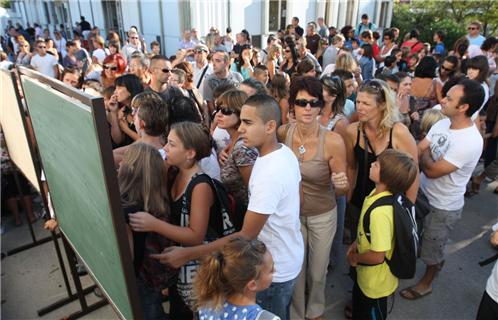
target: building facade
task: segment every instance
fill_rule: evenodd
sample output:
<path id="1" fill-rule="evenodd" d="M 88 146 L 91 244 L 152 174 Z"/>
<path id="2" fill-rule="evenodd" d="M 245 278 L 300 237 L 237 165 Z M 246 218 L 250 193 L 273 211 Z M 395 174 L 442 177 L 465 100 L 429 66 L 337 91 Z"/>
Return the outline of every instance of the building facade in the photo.
<path id="1" fill-rule="evenodd" d="M 92 26 L 98 26 L 104 35 L 110 30 L 118 31 L 121 35 L 132 26 L 136 26 L 148 43 L 154 40 L 160 41 L 163 51 L 169 56 L 176 52 L 182 31 L 194 27 L 198 29 L 200 35 L 207 35 L 211 26 L 215 26 L 223 33 L 229 25 L 235 33 L 245 28 L 252 35 L 254 44 L 258 46 L 265 41 L 265 36 L 276 31 L 290 23 L 292 17 L 297 16 L 301 21 L 300 25 L 304 28 L 307 21 L 315 21 L 319 17 L 324 17 L 327 25 L 340 28 L 346 25 L 357 26 L 363 13 L 368 14 L 371 21 L 381 29 L 390 26 L 393 8 L 393 0 L 279 0 L 134 0 L 13 0 L 7 16 L 2 18 L 2 27 L 6 26 L 8 19 L 14 23 L 18 22 L 25 26 L 36 22 L 52 31 L 56 25 L 59 30 L 61 23 L 68 33 L 83 15 Z"/>

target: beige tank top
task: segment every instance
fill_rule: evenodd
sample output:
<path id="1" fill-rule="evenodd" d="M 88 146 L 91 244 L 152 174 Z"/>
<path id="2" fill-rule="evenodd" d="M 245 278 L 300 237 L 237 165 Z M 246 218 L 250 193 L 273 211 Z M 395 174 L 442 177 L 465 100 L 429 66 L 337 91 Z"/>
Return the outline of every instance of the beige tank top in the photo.
<path id="1" fill-rule="evenodd" d="M 326 129 L 320 127 L 319 132 L 319 140 L 316 154 L 312 159 L 300 162 L 300 168 L 302 179 L 301 183 L 304 195 L 304 202 L 301 211 L 301 215 L 306 216 L 310 216 L 322 214 L 336 208 L 335 194 L 331 180 L 331 173 L 328 161 L 324 157 L 324 148 Z M 284 143 L 290 148 L 292 148 L 293 139 L 293 135 L 296 128 L 296 124 L 291 124 Z"/>

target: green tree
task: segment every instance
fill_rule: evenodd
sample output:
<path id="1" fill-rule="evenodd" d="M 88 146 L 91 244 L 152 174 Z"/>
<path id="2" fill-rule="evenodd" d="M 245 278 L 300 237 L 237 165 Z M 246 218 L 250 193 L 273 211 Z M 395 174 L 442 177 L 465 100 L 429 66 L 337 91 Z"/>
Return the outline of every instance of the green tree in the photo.
<path id="1" fill-rule="evenodd" d="M 421 36 L 421 41 L 428 42 L 432 42 L 432 37 L 435 31 L 439 30 L 443 30 L 447 35 L 445 42 L 447 48 L 451 49 L 455 41 L 466 34 L 466 27 L 471 21 L 478 20 L 483 24 L 483 32 L 485 36 L 494 34 L 498 28 L 498 1 L 494 0 L 481 0 L 469 1 L 465 0 L 453 1 L 423 0 L 413 0 L 409 3 L 401 3 L 397 0 L 394 7 L 392 25 L 398 27 L 402 36 L 414 28 L 419 29 Z"/>

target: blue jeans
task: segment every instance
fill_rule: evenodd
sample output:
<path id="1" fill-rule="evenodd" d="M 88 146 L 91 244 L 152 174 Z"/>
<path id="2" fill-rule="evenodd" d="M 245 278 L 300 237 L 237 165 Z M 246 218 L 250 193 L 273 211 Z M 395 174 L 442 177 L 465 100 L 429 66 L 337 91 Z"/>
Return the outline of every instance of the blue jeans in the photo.
<path id="1" fill-rule="evenodd" d="M 154 289 L 149 287 L 141 280 L 137 278 L 137 284 L 139 295 L 141 302 L 144 319 L 165 319 L 166 315 L 162 307 L 162 295 L 160 289 Z"/>
<path id="2" fill-rule="evenodd" d="M 268 289 L 265 290 L 258 293 L 256 299 L 258 304 L 264 309 L 271 312 L 279 317 L 283 320 L 290 320 L 290 305 L 293 292 L 297 277 L 296 278 L 285 282 L 279 283 L 273 282 Z"/>

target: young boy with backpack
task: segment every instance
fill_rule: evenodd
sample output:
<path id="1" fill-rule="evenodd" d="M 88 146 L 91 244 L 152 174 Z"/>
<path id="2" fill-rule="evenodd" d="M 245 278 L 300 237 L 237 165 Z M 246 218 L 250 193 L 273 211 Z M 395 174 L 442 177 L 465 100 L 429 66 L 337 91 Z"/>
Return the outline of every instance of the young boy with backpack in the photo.
<path id="1" fill-rule="evenodd" d="M 416 227 L 413 206 L 403 195 L 416 178 L 418 167 L 414 161 L 409 155 L 389 148 L 379 156 L 376 162 L 372 163 L 369 175 L 370 179 L 375 182 L 375 189 L 364 200 L 359 222 L 357 238 L 349 248 L 347 252 L 347 260 L 352 267 L 356 267 L 357 275 L 353 290 L 353 319 L 387 319 L 387 297 L 395 291 L 398 285 L 398 278 L 409 278 L 413 277 L 415 270 L 417 243 Z M 403 271 L 409 268 L 409 274 Z"/>

